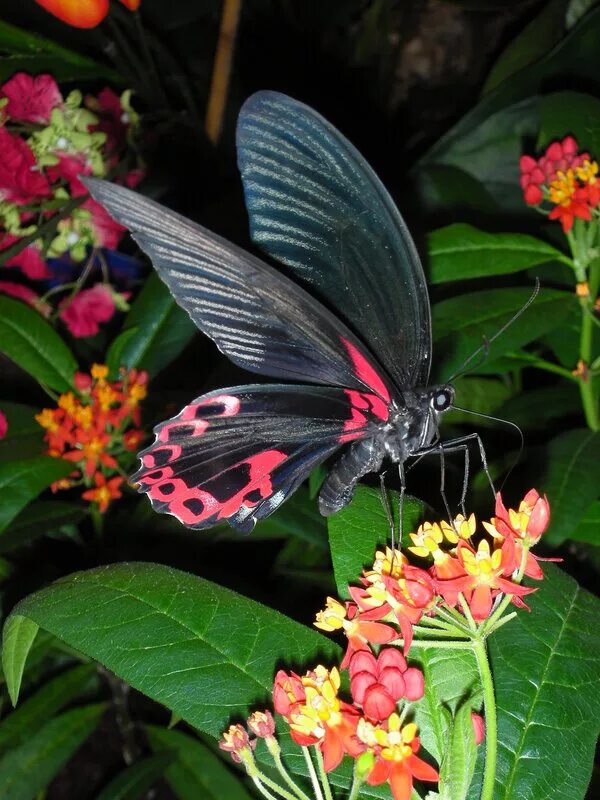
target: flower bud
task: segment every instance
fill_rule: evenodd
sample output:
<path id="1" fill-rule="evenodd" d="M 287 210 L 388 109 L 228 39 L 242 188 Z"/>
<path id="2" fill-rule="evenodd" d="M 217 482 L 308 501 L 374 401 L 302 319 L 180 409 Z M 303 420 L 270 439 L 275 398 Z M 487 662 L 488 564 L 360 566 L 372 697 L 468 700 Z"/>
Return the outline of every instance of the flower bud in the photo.
<path id="1" fill-rule="evenodd" d="M 260 738 L 265 738 L 273 736 L 275 731 L 275 721 L 270 711 L 266 710 L 264 711 L 256 711 L 247 719 L 247 724 L 250 731 Z"/>
<path id="2" fill-rule="evenodd" d="M 482 716 L 474 712 L 471 712 L 471 719 L 472 721 L 476 745 L 481 744 L 485 737 L 485 722 Z"/>

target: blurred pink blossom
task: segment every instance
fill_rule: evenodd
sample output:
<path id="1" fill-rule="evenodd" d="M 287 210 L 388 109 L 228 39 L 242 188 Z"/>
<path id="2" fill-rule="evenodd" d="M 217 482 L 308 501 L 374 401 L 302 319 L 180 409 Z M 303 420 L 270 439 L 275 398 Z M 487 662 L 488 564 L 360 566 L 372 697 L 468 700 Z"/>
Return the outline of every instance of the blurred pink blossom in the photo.
<path id="1" fill-rule="evenodd" d="M 19 71 L 0 87 L 0 96 L 8 97 L 8 102 L 4 109 L 10 118 L 18 121 L 47 124 L 50 120 L 50 115 L 53 108 L 62 105 L 63 99 L 55 80 L 51 76 L 46 74 L 34 76 Z"/>
<path id="2" fill-rule="evenodd" d="M 0 281 L 0 294 L 4 294 L 22 300 L 32 306 L 44 316 L 49 316 L 51 309 L 49 304 L 42 302 L 40 296 L 33 290 L 23 285 L 9 281 Z"/>
<path id="3" fill-rule="evenodd" d="M 74 337 L 79 338 L 96 335 L 100 331 L 99 324 L 110 320 L 115 311 L 115 303 L 110 288 L 103 284 L 96 284 L 94 287 L 81 291 L 72 298 L 61 303 L 60 317 Z"/>
<path id="4" fill-rule="evenodd" d="M 47 279 L 50 275 L 46 262 L 42 256 L 39 247 L 36 243 L 32 243 L 10 258 L 5 263 L 6 267 L 19 267 L 27 277 L 33 280 Z M 8 233 L 0 234 L 0 253 L 4 250 L 19 240 L 19 238 Z"/>
<path id="5" fill-rule="evenodd" d="M 6 434 L 8 429 L 8 425 L 6 417 L 4 413 L 0 409 L 0 439 L 4 438 Z"/>

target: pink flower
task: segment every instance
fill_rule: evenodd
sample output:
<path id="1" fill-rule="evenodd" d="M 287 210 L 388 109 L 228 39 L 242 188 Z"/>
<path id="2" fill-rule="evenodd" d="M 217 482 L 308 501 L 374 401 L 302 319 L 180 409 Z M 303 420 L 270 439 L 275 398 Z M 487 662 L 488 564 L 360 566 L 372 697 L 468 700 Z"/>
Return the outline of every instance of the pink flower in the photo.
<path id="1" fill-rule="evenodd" d="M 91 165 L 87 161 L 85 154 L 83 152 L 71 155 L 63 154 L 57 154 L 58 160 L 58 164 L 48 167 L 46 171 L 51 182 L 53 183 L 59 180 L 65 180 L 71 184 L 71 190 L 73 190 L 73 184 L 77 187 L 79 195 L 86 193 L 85 187 L 79 181 L 80 175 L 91 175 L 92 171 Z"/>
<path id="2" fill-rule="evenodd" d="M 5 127 L 0 127 L 0 199 L 19 204 L 24 204 L 50 195 L 50 186 L 45 176 L 38 170 L 33 152 L 24 140 L 9 133 Z"/>
<path id="3" fill-rule="evenodd" d="M 0 409 L 0 439 L 4 438 L 7 432 L 8 428 L 8 423 L 5 415 Z"/>
<path id="4" fill-rule="evenodd" d="M 0 281 L 0 293 L 22 300 L 33 307 L 44 316 L 48 316 L 51 310 L 50 306 L 46 303 L 41 302 L 39 295 L 31 289 L 20 284 L 8 281 Z"/>
<path id="5" fill-rule="evenodd" d="M 102 284 L 98 284 L 90 289 L 84 290 L 75 295 L 72 300 L 68 300 L 61 304 L 60 317 L 74 337 L 79 338 L 96 335 L 99 331 L 99 323 L 106 322 L 112 317 L 115 311 L 115 304 L 110 289 Z"/>
<path id="6" fill-rule="evenodd" d="M 4 264 L 9 267 L 18 267 L 29 278 L 33 280 L 41 280 L 49 277 L 50 275 L 46 262 L 42 256 L 38 245 L 34 242 L 23 249 L 17 254 L 8 259 Z M 11 234 L 6 233 L 0 236 L 0 253 L 7 248 L 19 240 L 19 238 Z"/>
<path id="7" fill-rule="evenodd" d="M 11 119 L 19 121 L 48 124 L 50 120 L 50 115 L 53 108 L 62 105 L 63 99 L 59 89 L 53 77 L 47 74 L 32 76 L 22 71 L 12 76 L 0 89 L 0 93 L 9 100 L 4 110 Z"/>

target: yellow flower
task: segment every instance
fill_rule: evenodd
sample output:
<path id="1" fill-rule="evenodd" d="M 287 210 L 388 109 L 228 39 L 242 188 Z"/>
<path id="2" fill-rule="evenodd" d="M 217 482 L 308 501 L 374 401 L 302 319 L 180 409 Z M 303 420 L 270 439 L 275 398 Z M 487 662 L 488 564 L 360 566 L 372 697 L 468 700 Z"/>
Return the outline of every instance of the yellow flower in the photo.
<path id="1" fill-rule="evenodd" d="M 502 558 L 502 553 L 501 549 L 497 549 L 491 554 L 489 543 L 486 539 L 480 541 L 476 552 L 474 553 L 465 548 L 462 552 L 462 557 L 463 565 L 468 574 L 478 577 L 478 583 L 494 582 L 499 569 L 501 568 Z"/>
<path id="2" fill-rule="evenodd" d="M 94 363 L 92 366 L 91 371 L 92 378 L 98 381 L 100 384 L 104 382 L 108 376 L 109 370 L 107 365 L 98 364 Z"/>
<path id="3" fill-rule="evenodd" d="M 410 533 L 409 536 L 413 542 L 413 546 L 408 548 L 409 551 L 420 557 L 426 558 L 435 554 L 440 549 L 439 546 L 444 540 L 444 534 L 440 526 L 436 523 L 425 522 L 418 528 L 416 533 Z M 441 523 L 444 524 L 452 531 L 448 523 Z"/>
<path id="4" fill-rule="evenodd" d="M 589 159 L 585 159 L 582 165 L 576 169 L 576 175 L 581 181 L 592 185 L 596 183 L 598 171 L 598 163 L 595 161 L 590 161 Z"/>
<path id="5" fill-rule="evenodd" d="M 327 597 L 326 604 L 326 608 L 318 612 L 316 615 L 315 627 L 328 632 L 332 632 L 342 628 L 346 617 L 346 607 L 336 599 L 331 597 Z"/>

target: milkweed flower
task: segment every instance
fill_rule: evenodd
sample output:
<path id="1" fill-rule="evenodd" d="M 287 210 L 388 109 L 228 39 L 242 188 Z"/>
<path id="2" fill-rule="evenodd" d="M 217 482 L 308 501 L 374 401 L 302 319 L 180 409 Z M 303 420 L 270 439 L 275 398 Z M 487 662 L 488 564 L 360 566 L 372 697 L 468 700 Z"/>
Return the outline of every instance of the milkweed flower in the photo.
<path id="1" fill-rule="evenodd" d="M 576 140 L 570 135 L 561 140 L 553 142 L 538 160 L 526 154 L 520 158 L 520 182 L 525 202 L 530 205 L 542 208 L 551 220 L 559 220 L 565 233 L 570 231 L 576 218 L 591 222 L 592 215 L 600 204 L 600 182 L 598 178 L 598 163 L 586 152 L 579 152 Z M 551 208 L 542 205 L 543 203 L 549 203 Z"/>
<path id="2" fill-rule="evenodd" d="M 132 386 L 145 386 L 147 373 L 134 370 L 124 371 L 119 381 L 109 381 L 107 365 L 93 364 L 90 374 L 76 372 L 73 383 L 78 392 L 66 392 L 60 395 L 56 408 L 44 408 L 36 417 L 38 424 L 44 429 L 48 455 L 73 462 L 74 470 L 70 477 L 52 485 L 54 491 L 80 486 L 84 488 L 83 499 L 95 504 L 102 514 L 112 501 L 121 497 L 121 489 L 124 482 L 120 462 L 126 455 L 132 441 L 140 442 L 144 435 L 143 431 L 134 425 L 139 425 L 140 414 L 139 407 L 132 408 L 129 404 L 129 395 Z"/>
<path id="3" fill-rule="evenodd" d="M 108 322 L 114 314 L 116 309 L 112 291 L 107 285 L 98 283 L 92 288 L 83 290 L 63 302 L 60 307 L 59 316 L 71 334 L 77 338 L 81 338 L 95 335 L 99 332 L 101 323 Z"/>
<path id="4" fill-rule="evenodd" d="M 357 724 L 357 738 L 365 750 L 371 751 L 375 758 L 374 765 L 367 776 L 367 784 L 378 785 L 388 782 L 395 800 L 409 800 L 412 793 L 413 779 L 429 782 L 438 782 L 440 773 L 416 755 L 420 747 L 420 741 L 417 735 L 417 727 L 413 722 L 402 725 L 399 715 L 393 712 L 385 723 L 374 724 L 363 718 Z"/>

